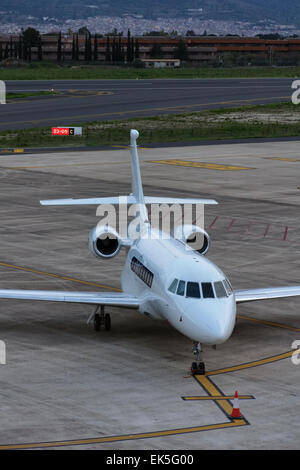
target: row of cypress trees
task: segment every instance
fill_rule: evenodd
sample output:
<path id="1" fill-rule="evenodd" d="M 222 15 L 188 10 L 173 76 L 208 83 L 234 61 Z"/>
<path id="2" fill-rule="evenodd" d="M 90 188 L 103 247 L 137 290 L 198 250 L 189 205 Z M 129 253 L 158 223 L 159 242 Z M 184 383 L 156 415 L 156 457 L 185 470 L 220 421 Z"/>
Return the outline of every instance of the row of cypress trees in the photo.
<path id="1" fill-rule="evenodd" d="M 138 39 L 131 38 L 130 31 L 128 31 L 126 46 L 126 52 L 125 49 L 125 45 L 121 35 L 111 37 L 107 36 L 106 40 L 105 59 L 106 62 L 125 62 L 129 63 L 139 59 L 139 46 Z M 98 48 L 98 35 L 94 34 L 94 41 L 92 42 L 92 34 L 85 34 L 85 42 L 84 57 L 85 61 L 97 61 L 99 57 Z M 72 52 L 72 61 L 78 61 L 80 57 L 79 42 L 79 35 L 77 33 L 73 35 Z"/>
<path id="2" fill-rule="evenodd" d="M 41 35 L 37 32 L 33 38 L 32 34 L 31 37 L 22 33 L 17 40 L 10 39 L 5 45 L 0 42 L 0 61 L 11 58 L 13 58 L 31 62 L 32 51 L 32 47 L 37 47 L 37 60 L 43 61 L 43 49 Z M 125 62 L 129 63 L 139 59 L 139 46 L 138 39 L 133 39 L 128 29 L 127 42 L 122 41 L 121 35 L 111 37 L 107 35 L 105 54 L 105 61 L 111 63 L 120 63 Z M 93 37 L 90 33 L 85 34 L 84 56 L 84 60 L 88 62 L 94 61 L 98 61 L 99 57 L 98 44 L 99 35 L 95 34 Z M 72 43 L 72 61 L 77 61 L 81 60 L 83 52 L 79 44 L 79 33 L 74 33 Z M 65 59 L 63 55 L 63 46 L 62 33 L 58 33 L 57 48 L 57 62 L 60 63 Z"/>

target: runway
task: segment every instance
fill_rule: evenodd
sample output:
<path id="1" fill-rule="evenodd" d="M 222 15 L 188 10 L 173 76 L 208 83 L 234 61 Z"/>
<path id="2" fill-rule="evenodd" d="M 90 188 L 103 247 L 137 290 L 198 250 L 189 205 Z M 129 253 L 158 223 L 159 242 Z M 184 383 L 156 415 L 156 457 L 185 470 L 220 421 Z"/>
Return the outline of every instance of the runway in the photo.
<path id="1" fill-rule="evenodd" d="M 198 111 L 223 107 L 232 107 L 244 105 L 289 101 L 292 93 L 291 86 L 293 79 L 189 79 L 157 80 L 65 80 L 6 81 L 7 92 L 47 91 L 53 88 L 62 94 L 56 95 L 13 100 L 0 107 L 0 130 L 10 130 L 35 127 L 66 126 L 91 121 L 101 121 L 167 114 Z"/>
<path id="2" fill-rule="evenodd" d="M 231 338 L 216 349 L 204 348 L 207 376 L 189 377 L 188 369 L 192 360 L 191 343 L 167 324 L 151 320 L 131 310 L 111 308 L 112 331 L 96 332 L 85 323 L 91 312 L 91 306 L 3 300 L 0 307 L 0 339 L 6 343 L 7 355 L 6 365 L 1 365 L 1 424 L 0 449 L 22 448 L 147 449 L 299 449 L 299 365 L 292 364 L 293 342 L 299 339 L 299 298 L 239 305 L 236 327 Z M 299 284 L 300 223 L 299 218 L 299 142 L 253 143 L 183 147 L 140 148 L 141 166 L 145 195 L 215 198 L 220 204 L 205 209 L 205 226 L 211 237 L 211 247 L 207 256 L 222 268 L 236 289 Z M 97 224 L 96 209 L 88 206 L 68 207 L 41 207 L 38 200 L 65 197 L 107 196 L 130 193 L 130 166 L 128 149 L 98 151 L 0 155 L 0 209 L 1 219 L 0 280 L 2 288 L 81 290 L 120 290 L 119 278 L 125 257 L 124 251 L 111 260 L 97 260 L 88 250 L 87 239 L 90 229 Z M 230 420 L 233 393 L 239 391 L 242 420 Z"/>

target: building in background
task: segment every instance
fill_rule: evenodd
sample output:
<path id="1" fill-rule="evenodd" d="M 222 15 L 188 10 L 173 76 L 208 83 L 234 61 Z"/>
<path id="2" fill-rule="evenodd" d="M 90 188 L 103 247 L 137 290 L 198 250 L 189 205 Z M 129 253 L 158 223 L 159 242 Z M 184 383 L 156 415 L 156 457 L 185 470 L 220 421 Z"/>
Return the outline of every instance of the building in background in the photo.
<path id="1" fill-rule="evenodd" d="M 209 65 L 218 66 L 267 65 L 300 65 L 300 38 L 278 39 L 266 39 L 243 37 L 189 36 L 181 38 L 149 36 L 130 37 L 132 36 L 104 36 L 85 34 L 71 34 L 54 33 L 41 35 L 33 44 L 23 41 L 22 36 L 12 35 L 0 35 L 0 60 L 2 64 L 13 61 L 44 61 L 68 64 L 80 63 L 111 64 L 126 64 L 139 62 L 147 67 L 154 66 L 176 67 L 180 65 L 201 66 Z"/>

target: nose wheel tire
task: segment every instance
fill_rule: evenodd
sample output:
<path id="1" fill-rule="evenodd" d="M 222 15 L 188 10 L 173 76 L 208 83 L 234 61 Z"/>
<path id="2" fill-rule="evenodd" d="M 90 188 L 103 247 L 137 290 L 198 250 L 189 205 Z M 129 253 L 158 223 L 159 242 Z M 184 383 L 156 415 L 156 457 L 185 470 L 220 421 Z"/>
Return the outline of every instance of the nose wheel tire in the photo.
<path id="1" fill-rule="evenodd" d="M 205 375 L 205 366 L 204 362 L 193 362 L 191 367 L 191 371 L 192 375 Z"/>
<path id="2" fill-rule="evenodd" d="M 205 375 L 205 365 L 203 361 L 202 360 L 202 351 L 200 342 L 193 341 L 193 353 L 195 357 L 196 355 L 196 361 L 192 362 L 191 371 L 192 375 L 198 374 L 199 375 Z"/>

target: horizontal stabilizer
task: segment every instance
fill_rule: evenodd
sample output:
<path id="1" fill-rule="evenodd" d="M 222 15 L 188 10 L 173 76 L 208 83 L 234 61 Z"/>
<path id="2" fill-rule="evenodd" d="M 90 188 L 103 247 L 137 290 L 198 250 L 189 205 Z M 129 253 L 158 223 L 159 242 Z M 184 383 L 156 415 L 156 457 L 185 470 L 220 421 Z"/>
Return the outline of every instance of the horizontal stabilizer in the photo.
<path id="1" fill-rule="evenodd" d="M 134 196 L 129 196 L 112 197 L 94 198 L 90 198 L 76 199 L 70 198 L 64 199 L 42 200 L 40 202 L 41 205 L 46 206 L 73 205 L 93 205 L 110 204 L 114 205 L 127 203 L 128 204 L 136 204 L 137 202 Z M 210 199 L 184 198 L 177 198 L 159 197 L 145 196 L 144 199 L 145 204 L 200 204 L 211 205 L 218 204 L 217 201 Z"/>
<path id="2" fill-rule="evenodd" d="M 93 205 L 110 204 L 114 205 L 115 204 L 119 204 L 121 201 L 120 197 L 124 199 L 124 196 L 117 196 L 115 197 L 89 198 L 77 199 L 70 198 L 64 199 L 42 200 L 40 202 L 41 205 L 47 206 L 70 205 Z M 126 196 L 128 204 L 134 204 L 136 201 L 133 196 Z"/>
<path id="3" fill-rule="evenodd" d="M 209 199 L 191 198 L 184 198 L 154 197 L 145 196 L 144 198 L 146 204 L 164 204 L 162 203 L 169 204 L 198 204 L 213 205 L 218 204 L 218 202 L 214 200 Z"/>

